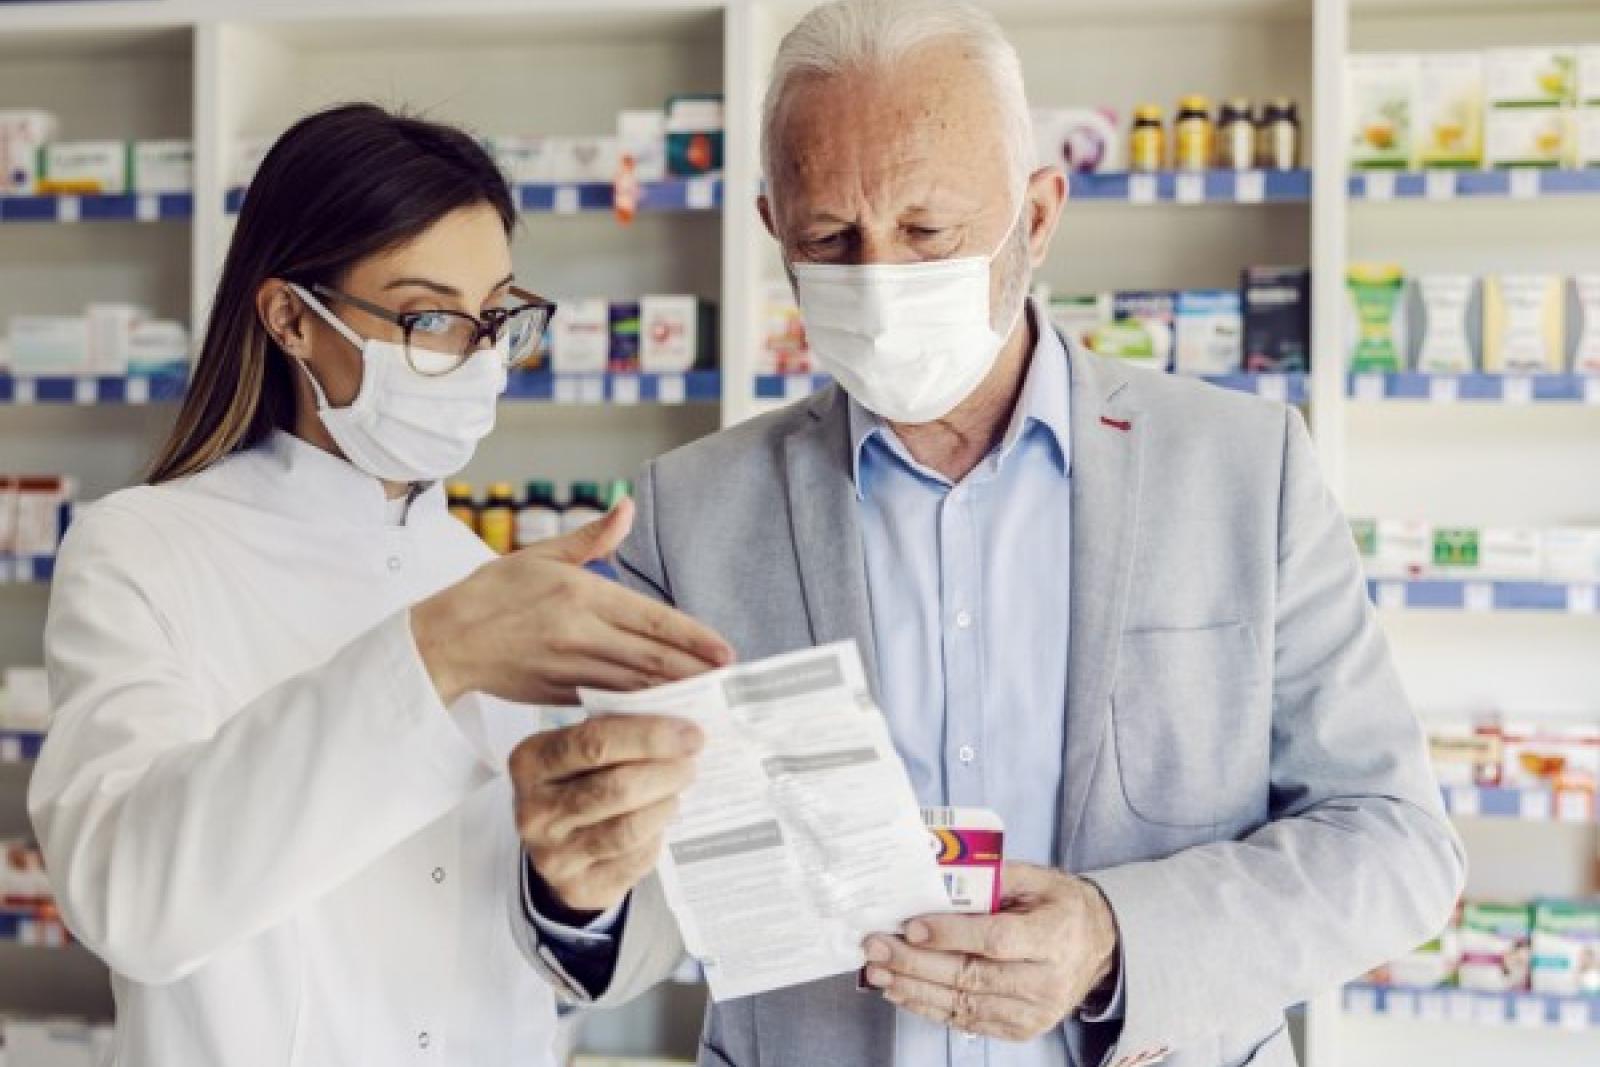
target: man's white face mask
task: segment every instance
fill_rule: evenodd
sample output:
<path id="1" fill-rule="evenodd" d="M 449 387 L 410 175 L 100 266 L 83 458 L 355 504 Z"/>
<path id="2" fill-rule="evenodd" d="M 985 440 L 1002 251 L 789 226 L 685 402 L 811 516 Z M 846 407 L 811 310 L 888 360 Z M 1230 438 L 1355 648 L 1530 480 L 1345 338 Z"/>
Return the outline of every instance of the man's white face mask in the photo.
<path id="1" fill-rule="evenodd" d="M 990 266 L 1009 244 L 1023 213 L 1019 213 L 995 250 L 987 255 L 902 264 L 853 265 L 794 263 L 791 268 L 810 347 L 821 369 L 833 377 L 861 405 L 889 421 L 908 424 L 928 423 L 944 417 L 966 400 L 988 375 L 1022 311 L 1022 300 L 1000 333 L 992 327 Z"/>
<path id="2" fill-rule="evenodd" d="M 430 482 L 453 476 L 468 464 L 478 444 L 495 426 L 497 401 L 507 385 L 507 339 L 503 334 L 496 346 L 471 355 L 456 370 L 432 377 L 413 370 L 404 345 L 375 339 L 363 339 L 303 287 L 291 284 L 292 290 L 323 319 L 362 352 L 362 380 L 356 397 L 349 406 L 335 409 L 303 360 L 298 360 L 315 394 L 320 419 L 351 465 L 373 477 L 393 482 Z M 419 355 L 443 366 L 457 362 L 454 356 L 424 351 Z"/>

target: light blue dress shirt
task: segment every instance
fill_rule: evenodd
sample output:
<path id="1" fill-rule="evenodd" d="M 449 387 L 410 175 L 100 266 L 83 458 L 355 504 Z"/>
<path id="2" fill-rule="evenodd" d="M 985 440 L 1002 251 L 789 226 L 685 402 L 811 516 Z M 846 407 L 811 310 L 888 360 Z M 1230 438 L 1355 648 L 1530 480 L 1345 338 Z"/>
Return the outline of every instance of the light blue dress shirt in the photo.
<path id="1" fill-rule="evenodd" d="M 857 497 L 884 713 L 920 804 L 990 807 L 1004 819 L 1007 858 L 1046 866 L 1054 863 L 1060 816 L 1068 667 L 1071 476 L 1068 356 L 1056 333 L 1040 328 L 1020 400 L 1003 441 L 958 485 L 917 462 L 887 424 L 851 400 L 850 418 Z M 1061 1031 L 1025 1045 L 967 1037 L 902 1011 L 897 1016 L 894 1067 L 1056 1067 L 1070 1062 Z"/>

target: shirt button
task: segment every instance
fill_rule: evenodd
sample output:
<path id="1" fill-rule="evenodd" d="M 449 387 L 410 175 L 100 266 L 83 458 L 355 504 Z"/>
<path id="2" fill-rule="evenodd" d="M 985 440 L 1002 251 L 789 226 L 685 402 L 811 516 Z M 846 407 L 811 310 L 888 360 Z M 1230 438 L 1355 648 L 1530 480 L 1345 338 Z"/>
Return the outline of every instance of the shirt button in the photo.
<path id="1" fill-rule="evenodd" d="M 963 764 L 969 764 L 973 762 L 976 757 L 975 749 L 969 745 L 962 745 L 958 751 L 958 757 Z"/>
<path id="2" fill-rule="evenodd" d="M 386 560 L 388 569 L 392 572 L 396 572 L 400 570 L 402 566 L 402 559 L 398 556 L 391 556 Z"/>
<path id="3" fill-rule="evenodd" d="M 441 884 L 445 881 L 446 875 L 444 868 L 440 867 L 435 867 L 432 872 L 432 880 L 437 884 Z"/>
<path id="4" fill-rule="evenodd" d="M 419 1048 L 426 1049 L 430 1047 L 431 1043 L 431 1036 L 427 1031 L 423 1031 L 418 1034 L 417 1040 Z"/>
<path id="5" fill-rule="evenodd" d="M 971 627 L 973 620 L 971 613 L 964 609 L 958 612 L 955 617 L 955 622 L 960 629 L 967 629 Z"/>

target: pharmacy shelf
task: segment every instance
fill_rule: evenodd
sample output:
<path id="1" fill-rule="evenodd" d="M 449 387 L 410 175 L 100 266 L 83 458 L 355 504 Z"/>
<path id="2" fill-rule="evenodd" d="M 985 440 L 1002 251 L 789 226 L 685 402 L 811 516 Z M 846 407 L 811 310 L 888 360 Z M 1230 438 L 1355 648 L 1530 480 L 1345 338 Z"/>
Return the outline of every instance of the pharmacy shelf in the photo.
<path id="1" fill-rule="evenodd" d="M 186 376 L 178 372 L 147 376 L 65 376 L 21 377 L 0 373 L 0 405 L 58 404 L 83 406 L 104 405 L 138 405 L 181 399 L 186 386 Z"/>
<path id="2" fill-rule="evenodd" d="M 520 183 L 514 186 L 516 202 L 523 213 L 568 215 L 612 211 L 614 207 L 614 185 L 609 182 L 552 182 L 548 183 Z M 720 177 L 704 177 L 644 182 L 640 183 L 638 211 L 642 213 L 706 212 L 720 210 L 723 202 L 723 183 Z M 236 187 L 226 192 L 225 208 L 228 214 L 235 215 L 241 210 L 245 189 Z"/>
<path id="3" fill-rule="evenodd" d="M 0 553 L 0 586 L 11 584 L 31 584 L 48 582 L 52 579 L 55 565 L 55 557 L 46 555 L 17 555 Z"/>
<path id="4" fill-rule="evenodd" d="M 75 943 L 61 922 L 56 919 L 41 918 L 29 912 L 0 909 L 0 943 L 12 943 L 27 946 L 51 949 L 63 949 Z"/>
<path id="5" fill-rule="evenodd" d="M 36 731 L 0 729 L 0 765 L 26 763 L 37 759 L 44 740 L 44 734 Z"/>
<path id="6" fill-rule="evenodd" d="M 1374 172 L 1351 175 L 1348 180 L 1349 196 L 1359 201 L 1416 200 L 1451 201 L 1462 199 L 1494 200 L 1537 199 L 1551 197 L 1600 196 L 1600 168 L 1577 170 L 1518 168 L 1509 170 L 1439 170 L 1423 172 Z"/>
<path id="7" fill-rule="evenodd" d="M 166 194 L 14 196 L 0 196 L 0 223 L 153 222 L 187 220 L 193 216 L 193 195 L 188 193 Z"/>
<path id="8" fill-rule="evenodd" d="M 1578 1031 L 1600 1029 L 1600 996 L 1572 997 L 1530 993 L 1492 993 L 1449 988 L 1422 989 L 1354 983 L 1344 988 L 1343 1007 L 1349 1015 L 1442 1023 L 1563 1029 Z"/>
<path id="9" fill-rule="evenodd" d="M 1538 612 L 1595 615 L 1600 597 L 1600 583 L 1577 583 L 1435 578 L 1419 579 L 1373 579 L 1369 581 L 1370 594 L 1380 608 L 1403 610 Z"/>
<path id="10" fill-rule="evenodd" d="M 721 399 L 721 374 L 716 371 L 694 371 L 680 374 L 579 374 L 539 372 L 516 373 L 510 376 L 504 399 L 511 401 L 583 405 L 602 405 L 631 406 L 640 404 L 679 405 L 690 403 L 714 403 Z"/>
<path id="11" fill-rule="evenodd" d="M 1470 786 L 1447 786 L 1442 789 L 1446 809 L 1454 816 L 1470 818 L 1480 817 L 1537 822 L 1552 822 L 1586 824 L 1595 822 L 1595 812 L 1592 797 L 1568 790 L 1560 793 L 1545 789 L 1497 788 Z"/>
<path id="12" fill-rule="evenodd" d="M 1071 200 L 1133 204 L 1171 203 L 1186 204 L 1248 204 L 1305 203 L 1310 200 L 1311 174 L 1308 170 L 1239 172 L 1214 170 L 1204 172 L 1114 173 L 1075 173 L 1070 176 L 1070 196 Z"/>
<path id="13" fill-rule="evenodd" d="M 1437 375 L 1418 373 L 1375 374 L 1364 373 L 1351 375 L 1348 394 L 1357 401 L 1420 401 L 1438 404 L 1479 403 L 1515 405 L 1533 403 L 1577 403 L 1600 405 L 1600 376 L 1568 374 L 1506 375 L 1473 373 L 1457 375 Z"/>
<path id="14" fill-rule="evenodd" d="M 1254 394 L 1286 403 L 1304 404 L 1308 397 L 1308 376 L 1303 373 L 1241 373 L 1228 375 L 1206 376 L 1205 380 L 1222 388 Z M 758 375 L 755 380 L 755 398 L 764 401 L 789 401 L 801 399 L 828 385 L 831 380 L 827 375 L 813 374 Z"/>

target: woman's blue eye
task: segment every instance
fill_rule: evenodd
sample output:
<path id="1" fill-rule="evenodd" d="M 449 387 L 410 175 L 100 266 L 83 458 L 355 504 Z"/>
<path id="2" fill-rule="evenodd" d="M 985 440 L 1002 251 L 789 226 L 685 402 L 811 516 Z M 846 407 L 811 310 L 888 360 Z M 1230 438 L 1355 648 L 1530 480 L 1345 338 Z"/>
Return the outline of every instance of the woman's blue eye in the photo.
<path id="1" fill-rule="evenodd" d="M 413 330 L 426 333 L 440 334 L 450 331 L 450 316 L 437 312 L 419 314 L 413 321 Z"/>

